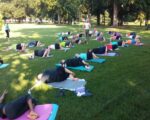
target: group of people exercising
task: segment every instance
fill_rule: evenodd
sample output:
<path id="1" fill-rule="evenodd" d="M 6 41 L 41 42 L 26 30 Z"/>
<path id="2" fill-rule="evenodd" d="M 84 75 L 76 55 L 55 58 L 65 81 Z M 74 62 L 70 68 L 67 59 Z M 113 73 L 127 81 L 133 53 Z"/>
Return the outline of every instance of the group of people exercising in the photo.
<path id="1" fill-rule="evenodd" d="M 30 94 L 25 94 L 27 95 L 22 96 L 17 99 L 6 104 L 3 104 L 4 99 L 7 93 L 7 90 L 5 90 L 1 96 L 0 99 L 0 116 L 1 118 L 16 119 L 28 110 L 30 111 L 27 117 L 31 120 L 34 120 L 38 118 L 40 116 L 34 111 L 34 107 L 37 103 L 37 101 L 33 98 L 32 98 Z M 80 78 L 75 77 L 75 73 L 66 68 L 68 67 L 72 67 L 83 66 L 87 69 L 89 69 L 89 63 L 82 59 L 79 54 L 76 54 L 74 58 L 72 58 L 60 61 L 61 66 L 57 67 L 54 69 L 49 69 L 44 71 L 37 76 L 37 81 L 43 82 L 45 83 L 60 82 L 65 80 L 68 78 L 72 79 L 73 80 L 77 80 Z M 129 34 L 131 35 L 127 34 L 131 39 L 132 36 L 132 40 L 131 42 L 119 40 L 115 42 L 117 42 L 117 44 L 107 44 L 103 46 L 91 49 L 88 49 L 86 53 L 87 57 L 87 60 L 99 58 L 96 54 L 107 54 L 107 52 L 112 51 L 118 48 L 118 46 L 123 46 L 127 44 L 136 44 L 136 43 L 140 41 L 137 41 L 134 39 L 139 39 L 136 34 L 131 33 Z M 35 50 L 34 53 L 35 56 L 48 57 L 49 54 L 51 49 L 62 49 L 60 44 L 53 44 L 44 49 L 41 51 Z M 27 44 L 29 45 L 23 44 L 17 44 L 16 49 L 22 52 L 23 51 L 25 50 L 27 46 L 30 47 L 34 47 L 43 45 L 38 41 L 33 41 L 29 43 Z M 3 61 L 0 57 L 0 64 L 3 64 Z M 133 43 L 132 43 L 133 41 L 134 40 L 137 42 Z M 110 34 L 115 34 L 116 36 L 116 33 L 112 33 Z M 69 43 L 66 44 L 69 46 Z M 64 44 L 65 47 L 65 43 L 61 43 Z M 77 38 L 72 38 L 75 39 Z"/>

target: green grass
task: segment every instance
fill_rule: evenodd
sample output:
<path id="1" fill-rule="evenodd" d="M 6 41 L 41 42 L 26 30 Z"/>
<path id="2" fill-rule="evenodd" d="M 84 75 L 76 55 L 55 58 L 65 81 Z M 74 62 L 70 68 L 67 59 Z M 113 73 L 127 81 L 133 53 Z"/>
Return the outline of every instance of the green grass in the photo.
<path id="1" fill-rule="evenodd" d="M 33 96 L 39 100 L 39 103 L 56 103 L 59 105 L 59 109 L 57 117 L 57 120 L 149 120 L 150 116 L 150 69 L 149 71 L 150 63 L 150 31 L 145 31 L 143 27 L 126 26 L 121 28 L 115 28 L 99 27 L 98 29 L 104 32 L 106 37 L 108 38 L 106 32 L 109 30 L 115 30 L 120 32 L 125 35 L 126 32 L 135 31 L 142 36 L 142 40 L 145 44 L 145 46 L 139 47 L 135 46 L 131 46 L 127 48 L 120 48 L 119 52 L 121 56 L 113 57 L 103 57 L 107 60 L 104 64 L 90 63 L 96 67 L 93 72 L 89 73 L 77 71 L 74 71 L 79 78 L 83 78 L 87 80 L 87 88 L 93 93 L 93 97 L 81 98 L 77 97 L 71 92 L 67 91 L 65 97 L 56 98 L 57 89 L 50 88 L 44 84 L 33 91 Z M 20 24 L 16 25 L 10 25 L 11 31 L 10 35 L 13 37 L 7 43 L 7 41 L 2 33 L 0 33 L 0 57 L 2 57 L 6 63 L 10 63 L 10 66 L 5 69 L 0 70 L 0 90 L 1 92 L 6 88 L 10 91 L 5 101 L 7 102 L 25 93 L 34 83 L 35 78 L 37 74 L 49 68 L 54 68 L 55 63 L 59 62 L 62 59 L 70 58 L 76 53 L 85 52 L 88 48 L 92 48 L 97 47 L 103 44 L 96 41 L 92 41 L 87 45 L 80 45 L 76 46 L 70 50 L 66 53 L 62 51 L 53 51 L 54 57 L 49 59 L 43 59 L 41 58 L 30 61 L 25 57 L 13 50 L 7 52 L 1 51 L 6 47 L 11 46 L 16 43 L 23 42 L 27 43 L 29 40 L 34 39 L 39 40 L 47 45 L 55 42 L 56 38 L 56 33 L 63 31 L 72 31 L 76 32 L 82 29 L 78 26 L 66 26 L 44 25 Z M 29 53 L 30 53 L 34 50 L 30 48 Z"/>

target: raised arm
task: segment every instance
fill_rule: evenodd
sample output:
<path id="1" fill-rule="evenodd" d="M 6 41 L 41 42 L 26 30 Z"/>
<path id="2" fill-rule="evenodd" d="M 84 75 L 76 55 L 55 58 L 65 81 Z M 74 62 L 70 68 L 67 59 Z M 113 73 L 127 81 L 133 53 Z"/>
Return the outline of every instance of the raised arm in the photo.
<path id="1" fill-rule="evenodd" d="M 93 59 L 94 58 L 99 58 L 99 57 L 95 55 L 96 54 L 92 52 Z"/>
<path id="2" fill-rule="evenodd" d="M 74 76 L 75 76 L 75 73 L 70 70 L 66 68 L 65 67 L 65 72 L 70 74 Z"/>
<path id="3" fill-rule="evenodd" d="M 4 90 L 4 91 L 0 98 L 0 103 L 2 103 L 7 93 L 8 93 L 7 90 Z"/>
<path id="4" fill-rule="evenodd" d="M 87 66 L 89 66 L 89 63 L 88 63 L 83 60 L 82 59 L 82 63 Z"/>

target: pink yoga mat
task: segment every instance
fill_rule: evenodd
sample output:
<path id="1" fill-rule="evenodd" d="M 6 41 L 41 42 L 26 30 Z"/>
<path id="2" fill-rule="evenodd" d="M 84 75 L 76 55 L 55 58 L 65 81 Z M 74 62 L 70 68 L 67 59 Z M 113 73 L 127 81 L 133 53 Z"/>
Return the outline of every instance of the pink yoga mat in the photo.
<path id="1" fill-rule="evenodd" d="M 52 111 L 52 104 L 46 104 L 42 105 L 38 105 L 35 107 L 35 111 L 39 114 L 40 117 L 37 119 L 35 120 L 48 120 L 49 117 Z M 14 120 L 29 120 L 27 117 L 27 116 L 29 112 L 28 110 L 26 113 L 25 113 L 20 117 Z M 9 119 L 4 119 L 0 118 L 0 120 L 7 120 Z"/>

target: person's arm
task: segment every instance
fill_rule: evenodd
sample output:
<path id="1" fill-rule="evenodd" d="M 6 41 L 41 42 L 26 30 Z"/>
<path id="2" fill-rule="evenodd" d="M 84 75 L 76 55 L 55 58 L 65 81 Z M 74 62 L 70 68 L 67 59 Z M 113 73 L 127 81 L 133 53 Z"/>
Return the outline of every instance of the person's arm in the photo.
<path id="1" fill-rule="evenodd" d="M 82 63 L 86 66 L 89 66 L 89 63 L 88 63 L 83 60 L 82 59 Z"/>
<path id="2" fill-rule="evenodd" d="M 65 67 L 65 72 L 73 75 L 74 77 L 75 75 L 75 73 L 70 70 L 66 68 Z"/>
<path id="3" fill-rule="evenodd" d="M 93 58 L 98 58 L 100 57 L 96 56 L 92 51 L 92 54 Z"/>
<path id="4" fill-rule="evenodd" d="M 4 91 L 0 98 L 0 103 L 2 103 L 7 93 L 7 90 L 4 90 Z"/>

